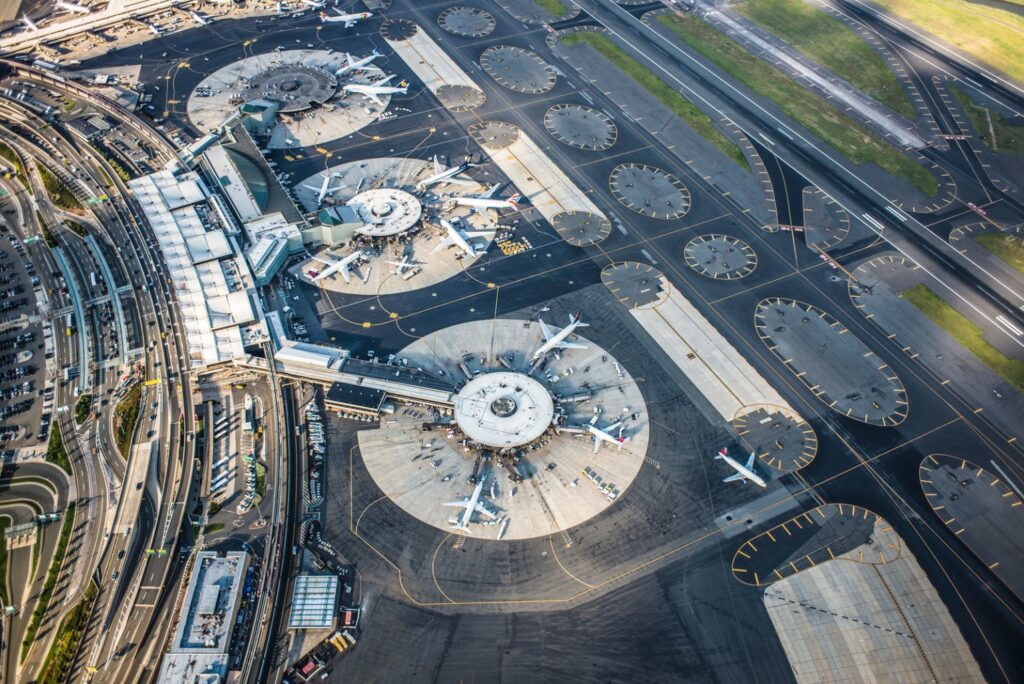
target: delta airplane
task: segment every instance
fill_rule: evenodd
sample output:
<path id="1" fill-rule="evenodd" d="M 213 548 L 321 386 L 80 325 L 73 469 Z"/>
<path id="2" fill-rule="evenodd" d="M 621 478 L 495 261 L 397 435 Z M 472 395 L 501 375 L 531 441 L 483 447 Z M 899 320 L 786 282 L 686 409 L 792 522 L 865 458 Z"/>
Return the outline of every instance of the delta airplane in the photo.
<path id="1" fill-rule="evenodd" d="M 716 456 L 716 460 L 723 460 L 731 467 L 737 471 L 734 475 L 724 478 L 723 482 L 730 482 L 743 480 L 748 482 L 752 482 L 761 487 L 766 487 L 766 483 L 764 479 L 757 475 L 754 469 L 756 460 L 755 454 L 751 453 L 746 464 L 742 464 L 731 457 L 727 453 L 727 448 L 723 447 Z"/>
<path id="2" fill-rule="evenodd" d="M 193 20 L 195 20 L 200 26 L 204 26 L 209 25 L 210 21 L 195 11 L 191 11 L 190 14 Z"/>
<path id="3" fill-rule="evenodd" d="M 469 169 L 475 167 L 468 159 L 458 166 L 452 167 L 443 167 L 435 154 L 433 159 L 434 165 L 434 175 L 422 181 L 417 184 L 417 189 L 421 191 L 435 184 L 443 182 L 462 185 L 477 185 L 474 181 L 458 177 Z"/>
<path id="4" fill-rule="evenodd" d="M 481 253 L 477 249 L 473 244 L 469 242 L 469 238 L 483 237 L 489 234 L 489 231 L 464 231 L 457 228 L 447 220 L 441 217 L 440 221 L 442 226 L 447 232 L 446 236 L 432 252 L 435 253 L 444 248 L 454 245 L 458 247 L 467 255 L 473 257 L 477 256 Z"/>
<path id="5" fill-rule="evenodd" d="M 37 24 L 27 15 L 22 15 L 21 21 L 25 26 L 27 30 L 33 33 L 38 32 L 39 28 Z"/>
<path id="6" fill-rule="evenodd" d="M 490 186 L 488 190 L 482 194 L 469 196 L 456 196 L 452 198 L 456 205 L 470 207 L 483 210 L 490 209 L 496 210 L 505 209 L 518 210 L 521 196 L 519 193 L 514 194 L 506 199 L 494 197 L 502 184 L 495 184 Z"/>
<path id="7" fill-rule="evenodd" d="M 373 16 L 371 12 L 367 12 L 344 14 L 336 15 L 332 16 L 326 12 L 320 12 L 320 18 L 322 23 L 333 23 L 344 22 L 344 28 L 351 28 L 359 21 L 368 19 Z"/>
<path id="8" fill-rule="evenodd" d="M 360 261 L 364 255 L 361 249 L 343 258 L 332 261 L 326 258 L 314 255 L 311 259 L 321 262 L 328 267 L 312 276 L 312 282 L 317 283 L 321 280 L 330 276 L 337 272 L 340 272 L 345 282 L 350 284 L 350 266 Z"/>
<path id="9" fill-rule="evenodd" d="M 479 501 L 486 478 L 482 478 L 477 484 L 472 495 L 466 498 L 462 501 L 456 501 L 443 503 L 442 505 L 448 507 L 460 507 L 464 509 L 460 519 L 450 519 L 449 523 L 452 528 L 470 534 L 469 524 L 474 512 L 487 516 L 492 520 L 496 520 L 497 516 L 489 510 L 482 504 Z"/>
<path id="10" fill-rule="evenodd" d="M 545 342 L 534 353 L 532 359 L 535 360 L 540 358 L 553 349 L 587 349 L 586 345 L 565 341 L 578 327 L 589 327 L 589 324 L 581 322 L 581 312 L 577 312 L 570 317 L 568 325 L 556 333 L 553 333 L 541 319 L 538 320 L 540 324 Z"/>
<path id="11" fill-rule="evenodd" d="M 403 80 L 396 86 L 389 86 L 385 85 L 396 76 L 393 74 L 383 79 L 370 84 L 346 84 L 342 86 L 343 91 L 350 94 L 354 93 L 359 94 L 373 101 L 379 106 L 384 107 L 384 102 L 377 96 L 389 94 L 407 94 L 408 86 L 408 82 Z"/>
<path id="12" fill-rule="evenodd" d="M 346 53 L 347 65 L 341 67 L 335 72 L 335 76 L 343 76 L 351 72 L 359 70 L 369 65 L 378 57 L 383 56 L 375 48 L 371 55 L 355 61 L 350 54 Z"/>
<path id="13" fill-rule="evenodd" d="M 412 269 L 419 265 L 419 262 L 412 259 L 410 255 L 407 254 L 402 257 L 401 261 L 386 261 L 386 263 L 395 266 L 395 274 L 401 276 L 408 269 Z"/>
<path id="14" fill-rule="evenodd" d="M 90 8 L 83 5 L 63 0 L 58 0 L 56 7 L 65 11 L 80 14 L 89 14 L 93 11 Z"/>
<path id="15" fill-rule="evenodd" d="M 623 444 L 629 441 L 629 437 L 623 437 L 622 432 L 624 425 L 624 421 L 620 419 L 609 425 L 603 428 L 597 427 L 597 422 L 601 413 L 595 408 L 594 416 L 586 427 L 589 433 L 593 436 L 594 448 L 593 450 L 595 454 L 599 451 L 602 442 L 607 442 L 616 445 L 620 450 Z"/>
<path id="16" fill-rule="evenodd" d="M 324 175 L 322 185 L 318 187 L 314 185 L 305 184 L 301 187 L 317 192 L 316 202 L 318 207 L 322 205 L 326 197 L 341 189 L 348 186 L 344 184 L 328 188 L 331 178 L 338 176 L 334 173 Z"/>

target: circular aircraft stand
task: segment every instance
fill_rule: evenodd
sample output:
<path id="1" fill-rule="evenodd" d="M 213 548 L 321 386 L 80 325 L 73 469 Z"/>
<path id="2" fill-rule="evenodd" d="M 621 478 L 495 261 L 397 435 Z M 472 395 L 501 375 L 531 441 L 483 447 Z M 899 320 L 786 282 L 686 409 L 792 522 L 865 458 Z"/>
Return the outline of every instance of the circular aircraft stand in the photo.
<path id="1" fill-rule="evenodd" d="M 520 129 L 512 123 L 497 121 L 486 121 L 479 123 L 473 124 L 468 127 L 468 131 L 477 143 L 486 149 L 493 150 L 503 149 L 513 144 L 519 138 Z"/>
<path id="2" fill-rule="evenodd" d="M 456 112 L 462 112 L 477 108 L 485 102 L 486 96 L 482 91 L 470 86 L 446 84 L 438 87 L 434 94 L 446 109 Z"/>
<path id="3" fill-rule="evenodd" d="M 507 89 L 526 94 L 537 94 L 547 92 L 554 88 L 556 81 L 556 75 L 553 69 L 534 53 L 518 47 L 498 45 L 487 48 L 480 57 L 480 63 L 485 72 L 501 85 Z"/>
<path id="4" fill-rule="evenodd" d="M 754 271 L 757 265 L 757 255 L 751 246 L 738 238 L 721 234 L 706 234 L 694 238 L 688 242 L 684 248 L 684 257 L 689 267 L 701 275 L 715 279 L 730 280 L 742 278 Z"/>
<path id="5" fill-rule="evenodd" d="M 417 24 L 409 20 L 403 19 L 388 19 L 381 24 L 380 31 L 380 35 L 387 40 L 392 41 L 401 41 L 406 40 L 414 35 L 418 30 Z"/>
<path id="6" fill-rule="evenodd" d="M 612 172 L 609 181 L 610 189 L 618 201 L 629 209 L 648 217 L 667 220 L 681 218 L 689 211 L 691 200 L 690 192 L 680 180 L 666 171 L 649 165 L 629 163 L 617 166 Z"/>
<path id="7" fill-rule="evenodd" d="M 617 127 L 609 117 L 599 110 L 574 104 L 559 104 L 549 109 L 544 116 L 544 125 L 552 136 L 563 143 L 582 150 L 595 151 L 606 150 L 615 144 L 617 137 Z"/>
<path id="8" fill-rule="evenodd" d="M 606 239 L 611 233 L 612 227 L 611 222 L 603 216 L 583 211 L 573 211 L 571 212 L 560 212 L 553 217 L 552 224 L 560 237 L 571 245 L 578 247 L 585 247 L 599 243 Z"/>
<path id="9" fill-rule="evenodd" d="M 466 382 L 454 393 L 452 410 L 439 413 L 425 432 L 424 421 L 397 410 L 380 429 L 359 431 L 359 452 L 372 479 L 391 501 L 415 518 L 439 529 L 486 540 L 517 540 L 545 536 L 581 524 L 607 509 L 625 494 L 644 464 L 650 431 L 643 397 L 636 382 L 610 352 L 573 335 L 571 341 L 586 344 L 587 350 L 566 349 L 548 357 L 543 370 L 530 373 L 533 353 L 544 342 L 538 321 L 492 319 L 464 323 L 429 334 L 398 353 L 398 359 L 443 381 Z M 464 506 L 445 505 L 475 496 L 481 507 L 469 514 L 468 531 L 457 528 L 466 514 Z M 601 440 L 596 450 L 589 426 L 608 431 L 613 442 Z M 590 396 L 584 404 L 562 399 L 582 394 Z M 564 321 L 546 320 L 547 327 L 557 329 Z"/>
<path id="10" fill-rule="evenodd" d="M 481 38 L 489 35 L 495 30 L 496 22 L 492 14 L 475 6 L 452 6 L 443 11 L 438 18 L 439 25 L 448 32 L 454 35 L 470 38 Z"/>
<path id="11" fill-rule="evenodd" d="M 629 309 L 640 309 L 653 308 L 666 301 L 670 293 L 670 284 L 662 272 L 650 265 L 637 262 L 622 262 L 606 266 L 601 273 L 601 280 L 621 303 Z"/>
<path id="12" fill-rule="evenodd" d="M 813 428 L 794 411 L 785 407 L 764 404 L 743 407 L 733 419 L 732 423 L 744 446 L 754 452 L 760 461 L 781 472 L 793 472 L 804 468 L 814 460 L 818 450 L 818 440 Z"/>

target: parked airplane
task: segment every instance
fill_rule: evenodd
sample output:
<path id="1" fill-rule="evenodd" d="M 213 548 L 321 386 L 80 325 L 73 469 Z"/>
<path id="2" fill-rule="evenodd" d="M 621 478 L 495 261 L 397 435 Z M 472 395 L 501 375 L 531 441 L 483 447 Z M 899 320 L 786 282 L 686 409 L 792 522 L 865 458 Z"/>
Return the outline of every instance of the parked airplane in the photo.
<path id="1" fill-rule="evenodd" d="M 316 202 L 318 207 L 322 205 L 326 197 L 341 189 L 348 186 L 343 184 L 333 187 L 328 187 L 331 179 L 338 176 L 334 173 L 329 174 L 325 174 L 321 186 L 318 187 L 314 185 L 305 184 L 301 187 L 317 192 Z"/>
<path id="2" fill-rule="evenodd" d="M 37 32 L 40 28 L 38 26 L 27 14 L 22 16 L 21 21 L 25 26 L 27 30 L 33 33 Z"/>
<path id="3" fill-rule="evenodd" d="M 442 182 L 464 185 L 477 185 L 474 181 L 468 179 L 458 178 L 462 173 L 475 166 L 468 159 L 458 166 L 452 167 L 446 167 L 441 164 L 436 155 L 433 158 L 435 174 L 417 184 L 417 189 L 421 191 L 435 184 Z"/>
<path id="4" fill-rule="evenodd" d="M 196 11 L 190 11 L 191 17 L 201 26 L 205 26 L 211 22 Z"/>
<path id="5" fill-rule="evenodd" d="M 727 448 L 723 447 L 716 456 L 716 460 L 723 460 L 737 472 L 723 480 L 723 482 L 730 482 L 742 480 L 754 483 L 761 487 L 766 487 L 766 483 L 764 479 L 757 475 L 754 469 L 756 460 L 755 454 L 751 453 L 747 462 L 745 465 L 738 462 L 727 454 Z"/>
<path id="6" fill-rule="evenodd" d="M 466 498 L 462 501 L 456 501 L 443 503 L 442 505 L 448 507 L 460 507 L 464 509 L 460 518 L 449 520 L 451 527 L 471 535 L 469 527 L 474 512 L 488 516 L 492 520 L 496 520 L 498 517 L 479 502 L 480 497 L 484 484 L 486 478 L 481 478 L 477 484 L 472 495 Z"/>
<path id="7" fill-rule="evenodd" d="M 325 5 L 325 2 L 321 0 L 301 0 L 301 3 L 315 9 L 323 9 Z"/>
<path id="8" fill-rule="evenodd" d="M 363 256 L 362 249 L 357 251 L 343 258 L 332 261 L 326 258 L 315 255 L 311 258 L 328 266 L 325 269 L 312 276 L 312 281 L 315 283 L 336 273 L 340 272 L 345 282 L 350 284 L 350 266 L 359 262 Z"/>
<path id="9" fill-rule="evenodd" d="M 494 184 L 489 187 L 487 191 L 481 194 L 468 196 L 456 196 L 452 198 L 456 205 L 472 207 L 476 209 L 493 209 L 495 210 L 504 209 L 519 210 L 520 193 L 516 193 L 506 199 L 497 198 L 495 196 L 502 184 Z"/>
<path id="10" fill-rule="evenodd" d="M 489 231 L 464 231 L 457 228 L 447 220 L 441 217 L 440 221 L 442 226 L 447 232 L 446 236 L 431 253 L 435 253 L 444 248 L 454 245 L 458 247 L 467 255 L 473 257 L 478 256 L 480 253 L 473 244 L 469 242 L 469 238 L 488 236 Z"/>
<path id="11" fill-rule="evenodd" d="M 147 26 L 150 32 L 157 36 L 162 36 L 162 31 L 158 25 L 150 23 Z"/>
<path id="12" fill-rule="evenodd" d="M 57 8 L 69 12 L 80 14 L 89 14 L 93 11 L 90 8 L 83 5 L 67 1 L 68 0 L 59 0 L 56 4 Z"/>
<path id="13" fill-rule="evenodd" d="M 350 94 L 354 93 L 359 94 L 373 101 L 378 105 L 384 107 L 384 102 L 377 96 L 388 94 L 406 94 L 408 89 L 408 82 L 403 80 L 396 86 L 389 86 L 385 85 L 396 75 L 390 75 L 383 79 L 370 84 L 346 84 L 342 86 L 343 91 Z"/>
<path id="14" fill-rule="evenodd" d="M 401 276 L 406 270 L 415 268 L 420 263 L 412 259 L 410 255 L 407 254 L 402 257 L 401 261 L 387 261 L 385 262 L 396 267 L 395 274 Z"/>
<path id="15" fill-rule="evenodd" d="M 382 55 L 375 48 L 371 55 L 361 59 L 354 60 L 350 54 L 346 53 L 347 64 L 335 71 L 335 76 L 343 76 L 351 72 L 359 70 L 371 64 L 376 58 Z"/>
<path id="16" fill-rule="evenodd" d="M 325 11 L 320 13 L 320 18 L 322 23 L 333 23 L 344 22 L 344 28 L 351 28 L 359 21 L 368 19 L 373 16 L 371 12 L 351 13 L 342 14 L 332 16 Z"/>
<path id="17" fill-rule="evenodd" d="M 599 450 L 602 442 L 608 442 L 615 445 L 620 449 L 625 442 L 629 441 L 629 437 L 623 437 L 622 432 L 625 422 L 621 419 L 603 428 L 599 428 L 597 424 L 600 414 L 595 408 L 594 416 L 586 427 L 589 433 L 593 436 L 594 450 L 595 455 Z"/>
<path id="18" fill-rule="evenodd" d="M 549 351 L 553 349 L 586 349 L 586 345 L 565 341 L 578 327 L 589 327 L 589 324 L 581 322 L 581 311 L 570 316 L 569 324 L 556 333 L 553 333 L 541 319 L 538 320 L 540 324 L 545 342 L 534 353 L 532 358 L 535 360 L 541 357 Z"/>

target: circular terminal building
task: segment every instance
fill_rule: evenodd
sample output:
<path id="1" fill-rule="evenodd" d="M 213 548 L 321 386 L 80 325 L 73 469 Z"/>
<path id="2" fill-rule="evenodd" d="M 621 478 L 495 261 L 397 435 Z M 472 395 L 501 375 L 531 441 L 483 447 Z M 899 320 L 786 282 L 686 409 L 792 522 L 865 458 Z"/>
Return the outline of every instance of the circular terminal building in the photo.
<path id="1" fill-rule="evenodd" d="M 494 540 L 528 539 L 572 528 L 601 513 L 623 496 L 643 466 L 650 433 L 644 400 L 636 382 L 609 352 L 574 334 L 568 339 L 581 346 L 532 358 L 545 339 L 541 325 L 531 321 L 500 319 L 464 323 L 424 336 L 398 354 L 399 360 L 438 378 L 458 383 L 449 407 L 440 409 L 431 422 L 402 411 L 390 417 L 380 429 L 359 431 L 359 449 L 369 473 L 381 491 L 408 514 L 439 529 Z M 559 332 L 552 320 L 548 332 Z M 478 507 L 467 507 L 475 496 Z"/>
<path id="2" fill-rule="evenodd" d="M 396 188 L 379 188 L 361 192 L 346 202 L 346 206 L 352 208 L 364 225 L 356 229 L 357 233 L 371 237 L 390 237 L 406 232 L 419 222 L 422 215 L 422 206 L 420 200 L 410 193 Z"/>

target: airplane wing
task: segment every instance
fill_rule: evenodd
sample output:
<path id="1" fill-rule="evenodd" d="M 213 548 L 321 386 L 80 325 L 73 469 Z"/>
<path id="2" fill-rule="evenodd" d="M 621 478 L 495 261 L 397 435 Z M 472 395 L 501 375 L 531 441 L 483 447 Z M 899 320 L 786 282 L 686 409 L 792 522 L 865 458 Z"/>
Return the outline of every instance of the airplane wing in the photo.
<path id="1" fill-rule="evenodd" d="M 500 182 L 495 184 L 491 185 L 489 189 L 483 194 L 480 197 L 484 199 L 488 199 L 493 198 L 501 187 Z"/>
<path id="2" fill-rule="evenodd" d="M 723 482 L 733 482 L 742 480 L 746 479 L 742 473 L 737 473 L 723 479 Z"/>
<path id="3" fill-rule="evenodd" d="M 395 76 L 395 74 L 392 74 L 382 79 L 371 84 L 374 86 L 383 86 L 389 83 Z"/>
<path id="4" fill-rule="evenodd" d="M 353 27 L 356 23 L 356 21 L 354 20 L 349 20 L 345 22 L 344 26 L 345 28 L 349 28 Z"/>
<path id="5" fill-rule="evenodd" d="M 614 430 L 619 428 L 623 425 L 623 421 L 619 420 L 608 426 L 603 430 L 610 434 Z"/>
<path id="6" fill-rule="evenodd" d="M 340 266 L 339 270 L 343 278 L 346 283 L 350 283 L 351 281 L 349 271 L 349 267 L 347 263 Z"/>
<path id="7" fill-rule="evenodd" d="M 553 336 L 551 331 L 546 324 L 542 320 L 538 319 L 542 332 L 543 337 L 546 341 L 550 340 Z"/>
<path id="8" fill-rule="evenodd" d="M 453 501 L 451 502 L 446 502 L 441 504 L 442 506 L 449 507 L 455 507 L 466 508 L 466 501 Z"/>
<path id="9" fill-rule="evenodd" d="M 365 92 L 363 95 L 375 102 L 379 106 L 383 107 L 384 104 L 377 95 L 373 93 Z"/>
<path id="10" fill-rule="evenodd" d="M 564 349 L 587 349 L 587 346 L 579 343 L 567 342 L 563 341 L 559 346 Z"/>
<path id="11" fill-rule="evenodd" d="M 355 63 L 355 61 L 350 54 L 346 52 L 346 56 L 347 64 L 349 68 L 352 68 Z"/>
<path id="12" fill-rule="evenodd" d="M 495 515 L 483 505 L 478 502 L 474 508 L 475 512 L 488 516 L 491 520 L 497 519 L 497 516 Z"/>
<path id="13" fill-rule="evenodd" d="M 495 231 L 462 231 L 463 235 L 468 238 L 484 237 L 492 234 Z"/>
<path id="14" fill-rule="evenodd" d="M 752 452 L 746 464 L 746 468 L 749 470 L 753 470 L 756 458 L 754 453 Z"/>
<path id="15" fill-rule="evenodd" d="M 450 237 L 446 237 L 433 249 L 431 253 L 436 253 L 454 244 L 454 241 Z"/>
<path id="16" fill-rule="evenodd" d="M 597 435 L 593 435 L 593 454 L 597 454 L 601 446 L 601 439 Z"/>

